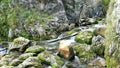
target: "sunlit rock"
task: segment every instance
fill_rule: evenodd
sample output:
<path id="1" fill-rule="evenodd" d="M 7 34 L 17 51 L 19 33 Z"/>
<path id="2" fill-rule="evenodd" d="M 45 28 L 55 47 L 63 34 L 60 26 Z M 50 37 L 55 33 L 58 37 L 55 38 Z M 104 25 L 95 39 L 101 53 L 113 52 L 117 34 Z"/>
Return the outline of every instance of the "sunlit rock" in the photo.
<path id="1" fill-rule="evenodd" d="M 58 48 L 59 54 L 59 55 L 64 57 L 65 58 L 70 59 L 74 58 L 74 54 L 75 56 L 72 46 L 72 42 L 69 40 L 62 40 L 62 42 L 61 40 Z"/>

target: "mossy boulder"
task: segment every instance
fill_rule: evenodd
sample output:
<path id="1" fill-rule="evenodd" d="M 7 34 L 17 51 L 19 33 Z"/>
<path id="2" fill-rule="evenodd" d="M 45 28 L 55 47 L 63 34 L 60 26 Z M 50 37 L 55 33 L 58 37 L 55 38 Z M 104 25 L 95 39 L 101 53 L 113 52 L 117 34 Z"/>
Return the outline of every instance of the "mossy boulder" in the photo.
<path id="1" fill-rule="evenodd" d="M 21 63 L 23 62 L 17 58 L 17 59 L 12 60 L 9 64 L 11 66 L 16 66 L 20 64 Z"/>
<path id="2" fill-rule="evenodd" d="M 39 68 L 43 68 L 43 67 L 40 60 L 36 57 L 30 57 L 28 58 L 20 64 L 19 63 L 18 68 L 25 68 L 28 67 L 26 68 L 32 67 Z"/>
<path id="3" fill-rule="evenodd" d="M 19 60 L 24 60 L 35 55 L 35 53 L 25 53 L 19 56 Z"/>
<path id="4" fill-rule="evenodd" d="M 101 44 L 102 45 L 96 45 L 98 46 L 92 45 L 91 47 L 91 51 L 92 49 L 94 53 L 99 56 L 104 57 L 105 46 Z"/>
<path id="5" fill-rule="evenodd" d="M 99 35 L 98 36 L 94 36 L 92 39 L 91 51 L 92 49 L 93 51 L 93 52 L 102 57 L 104 57 L 105 46 L 104 43 L 105 38 Z"/>
<path id="6" fill-rule="evenodd" d="M 10 63 L 13 59 L 14 58 L 10 55 L 5 55 L 7 56 L 2 57 L 0 61 L 0 66 L 9 65 L 9 61 Z"/>
<path id="7" fill-rule="evenodd" d="M 49 61 L 50 53 L 47 51 L 45 51 L 43 52 L 39 54 L 38 53 L 38 57 L 41 61 L 43 63 L 50 65 L 50 59 Z"/>
<path id="8" fill-rule="evenodd" d="M 9 53 L 11 51 L 15 51 L 24 52 L 25 50 L 29 45 L 28 45 L 30 42 L 30 40 L 23 37 L 19 37 L 15 39 L 14 39 L 12 43 L 10 44 L 9 49 Z"/>
<path id="9" fill-rule="evenodd" d="M 46 51 L 41 53 L 38 55 L 38 57 L 41 61 L 43 64 L 50 65 L 53 67 L 51 68 L 61 68 L 64 64 L 64 60 L 58 56 L 53 56 L 55 55 L 50 54 L 50 52 Z"/>
<path id="10" fill-rule="evenodd" d="M 10 66 L 4 65 L 5 66 L 1 66 L 0 68 L 16 68 L 14 66 Z"/>
<path id="11" fill-rule="evenodd" d="M 91 50 L 91 46 L 90 45 L 82 44 L 78 44 L 80 45 L 76 45 L 75 44 L 74 49 L 76 52 L 76 54 L 79 58 L 82 63 L 87 63 L 97 55 Z"/>
<path id="12" fill-rule="evenodd" d="M 27 48 L 25 52 L 28 53 L 39 53 L 45 50 L 45 47 L 40 46 L 36 45 L 34 46 L 30 46 L 32 47 Z"/>
<path id="13" fill-rule="evenodd" d="M 58 56 L 53 57 L 55 58 L 56 62 L 58 65 L 56 66 L 63 66 L 65 62 L 64 61 L 63 59 Z"/>
<path id="14" fill-rule="evenodd" d="M 77 42 L 83 44 L 91 44 L 91 41 L 93 36 L 93 32 L 89 31 L 83 31 L 77 34 L 79 35 L 76 35 L 75 40 Z"/>

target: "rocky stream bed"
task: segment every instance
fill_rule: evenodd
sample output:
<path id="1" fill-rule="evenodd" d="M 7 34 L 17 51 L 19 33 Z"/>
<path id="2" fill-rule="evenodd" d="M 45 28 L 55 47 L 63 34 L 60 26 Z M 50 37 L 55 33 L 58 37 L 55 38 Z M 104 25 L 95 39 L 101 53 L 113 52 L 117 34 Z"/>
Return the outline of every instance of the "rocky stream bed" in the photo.
<path id="1" fill-rule="evenodd" d="M 0 0 L 0 68 L 120 68 L 120 0 Z"/>
<path id="2" fill-rule="evenodd" d="M 65 32 L 60 35 L 59 35 L 57 39 L 53 39 L 44 41 L 35 41 L 27 39 L 26 39 L 23 37 L 19 37 L 13 40 L 13 42 L 1 42 L 1 45 L 5 47 L 0 52 L 1 53 L 0 64 L 1 68 L 94 68 L 92 67 L 99 68 L 105 68 L 106 64 L 105 66 L 104 52 L 104 48 L 103 44 L 104 40 L 104 37 L 102 36 L 100 31 L 104 32 L 102 31 L 107 28 L 105 27 L 107 26 L 99 24 L 95 24 L 95 25 L 82 26 L 74 29 L 70 31 Z M 7 48 L 7 52 L 5 48 Z"/>

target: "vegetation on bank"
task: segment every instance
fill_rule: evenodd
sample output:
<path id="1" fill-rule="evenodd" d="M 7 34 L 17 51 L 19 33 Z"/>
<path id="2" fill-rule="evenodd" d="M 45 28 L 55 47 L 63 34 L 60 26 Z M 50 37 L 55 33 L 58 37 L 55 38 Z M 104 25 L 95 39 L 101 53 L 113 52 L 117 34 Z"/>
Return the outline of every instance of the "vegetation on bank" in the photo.
<path id="1" fill-rule="evenodd" d="M 103 6 L 102 4 L 103 7 L 103 9 L 106 13 L 107 9 L 108 11 L 109 5 L 110 0 L 102 0 Z"/>
<path id="2" fill-rule="evenodd" d="M 118 59 L 120 58 L 119 55 L 120 51 L 119 50 L 119 44 L 116 31 L 116 23 L 117 21 L 116 14 L 113 14 L 114 2 L 114 0 L 111 0 L 109 6 L 109 8 L 107 12 L 106 22 L 107 24 L 107 29 L 105 33 L 105 37 L 106 39 L 104 45 L 105 43 L 105 55 L 107 68 L 117 68 L 117 67 L 119 64 L 119 60 Z"/>
<path id="3" fill-rule="evenodd" d="M 1 0 L 0 3 L 0 41 L 6 40 L 8 41 L 12 40 L 8 38 L 9 29 L 12 28 L 10 29 L 15 30 L 15 28 L 21 27 L 32 25 L 37 22 L 37 23 L 42 24 L 42 25 L 47 23 L 47 20 L 52 18 L 52 16 L 45 13 L 39 13 L 36 8 L 34 9 L 35 8 L 30 9 L 23 5 L 21 5 L 18 3 L 13 3 L 13 1 L 11 0 Z M 23 28 L 22 27 L 21 36 L 22 36 L 24 37 L 34 39 L 39 40 L 41 39 L 37 36 L 38 37 L 32 37 L 30 33 L 28 32 Z"/>

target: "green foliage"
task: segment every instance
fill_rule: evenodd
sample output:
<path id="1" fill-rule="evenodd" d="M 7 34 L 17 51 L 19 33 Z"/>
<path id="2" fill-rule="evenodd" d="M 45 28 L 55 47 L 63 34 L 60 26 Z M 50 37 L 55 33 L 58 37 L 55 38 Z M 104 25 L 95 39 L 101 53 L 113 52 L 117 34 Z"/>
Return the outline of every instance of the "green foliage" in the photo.
<path id="1" fill-rule="evenodd" d="M 104 11 L 106 12 L 107 11 L 110 0 L 102 0 L 103 6 Z"/>
<path id="2" fill-rule="evenodd" d="M 114 8 L 113 9 L 114 5 L 113 7 L 114 3 L 114 0 L 111 0 L 109 6 L 109 8 L 107 12 L 107 16 L 106 20 L 107 26 L 107 30 L 105 32 L 105 39 L 106 37 L 105 41 L 104 46 L 105 44 L 105 54 L 106 64 L 107 68 L 117 68 L 117 67 L 119 64 L 118 60 L 119 58 L 119 52 L 120 54 L 119 50 L 120 52 L 119 48 L 118 44 L 119 46 L 118 40 L 116 36 L 117 36 L 116 32 L 116 28 L 115 30 L 116 26 L 117 19 L 116 16 L 117 16 L 115 12 L 115 14 L 112 13 Z M 112 48 L 109 46 L 112 45 L 113 45 Z M 110 51 L 112 52 L 110 53 L 109 53 L 109 49 Z M 111 50 L 110 49 L 111 48 Z"/>
<path id="3" fill-rule="evenodd" d="M 35 23 L 44 24 L 46 24 L 48 19 L 54 18 L 52 16 L 45 13 L 41 13 L 41 14 L 39 13 L 37 8 L 29 9 L 26 7 L 17 3 L 15 3 L 13 4 L 11 0 L 1 0 L 0 3 L 0 31 L 1 29 L 0 34 L 0 41 L 6 40 L 10 40 L 8 38 L 8 34 L 9 28 L 12 28 L 13 30 L 17 28 L 17 27 L 21 27 L 22 28 L 21 35 L 22 36 L 26 38 L 35 39 L 40 40 L 38 36 L 36 37 L 32 37 L 32 35 L 23 28 L 24 24 L 26 26 L 33 25 L 34 27 Z M 17 35 L 13 37 L 20 36 L 18 35 L 14 34 Z M 45 37 L 44 39 L 46 39 Z"/>

